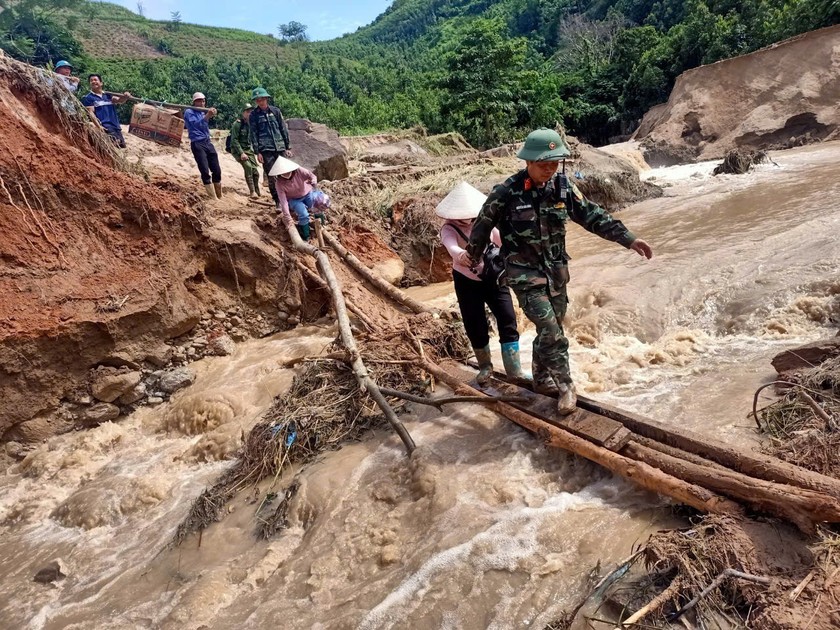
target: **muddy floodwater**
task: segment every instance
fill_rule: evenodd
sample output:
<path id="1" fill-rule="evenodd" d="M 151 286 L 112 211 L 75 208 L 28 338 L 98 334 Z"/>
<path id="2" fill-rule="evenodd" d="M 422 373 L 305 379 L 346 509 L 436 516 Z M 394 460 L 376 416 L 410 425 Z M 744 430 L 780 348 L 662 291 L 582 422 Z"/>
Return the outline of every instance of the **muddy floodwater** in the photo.
<path id="1" fill-rule="evenodd" d="M 255 494 L 247 489 L 230 505 L 223 521 L 176 549 L 167 545 L 194 498 L 226 468 L 242 437 L 295 375 L 282 362 L 320 352 L 335 335 L 332 329 L 311 327 L 240 345 L 231 357 L 204 359 L 196 365 L 197 383 L 157 408 L 146 407 L 120 422 L 54 438 L 0 476 L 0 626 L 4 628 L 290 628 L 541 628 L 579 600 L 598 561 L 605 569 L 625 556 L 652 531 L 675 522 L 658 498 L 610 476 L 585 461 L 545 448 L 521 429 L 476 406 L 461 406 L 445 414 L 420 408 L 406 420 L 419 449 L 407 462 L 397 439 L 385 432 L 322 457 L 299 474 L 300 489 L 290 508 L 290 527 L 270 541 L 255 540 Z M 567 328 L 572 341 L 573 372 L 579 389 L 592 397 L 730 441 L 747 444 L 754 440 L 747 415 L 755 388 L 773 378 L 769 358 L 784 348 L 834 333 L 840 293 L 840 144 L 827 144 L 772 154 L 776 162 L 745 176 L 710 177 L 708 164 L 647 171 L 644 176 L 665 186 L 665 196 L 622 210 L 620 217 L 656 250 L 651 262 L 571 226 L 572 301 Z M 51 586 L 31 580 L 42 566 L 60 557 L 68 576 Z M 452 304 L 451 287 L 438 285 L 415 291 L 414 296 L 439 304 Z M 522 333 L 527 358 L 533 330 Z M 275 482 L 278 490 L 299 470 Z"/>

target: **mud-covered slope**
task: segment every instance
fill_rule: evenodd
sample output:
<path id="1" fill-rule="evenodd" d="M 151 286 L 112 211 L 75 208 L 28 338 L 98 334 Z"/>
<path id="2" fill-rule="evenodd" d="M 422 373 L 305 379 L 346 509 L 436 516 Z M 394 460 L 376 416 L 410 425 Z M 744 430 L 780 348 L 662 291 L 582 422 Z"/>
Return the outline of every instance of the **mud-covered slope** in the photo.
<path id="1" fill-rule="evenodd" d="M 720 158 L 729 150 L 740 147 L 755 149 L 778 149 L 838 137 L 840 126 L 840 26 L 833 26 L 796 37 L 750 54 L 687 71 L 679 77 L 667 103 L 654 108 L 646 114 L 636 135 L 646 148 L 646 158 L 655 167 L 679 162 Z"/>
<path id="2" fill-rule="evenodd" d="M 87 378 L 90 369 L 102 364 L 117 366 L 142 363 L 147 357 L 159 355 L 164 341 L 185 333 L 198 323 L 201 313 L 236 290 L 241 298 L 276 295 L 268 279 L 256 279 L 284 266 L 243 243 L 218 241 L 206 227 L 201 201 L 171 180 L 159 179 L 151 184 L 118 168 L 120 159 L 101 132 L 95 131 L 67 94 L 34 68 L 0 57 L 0 432 L 54 408 Z"/>

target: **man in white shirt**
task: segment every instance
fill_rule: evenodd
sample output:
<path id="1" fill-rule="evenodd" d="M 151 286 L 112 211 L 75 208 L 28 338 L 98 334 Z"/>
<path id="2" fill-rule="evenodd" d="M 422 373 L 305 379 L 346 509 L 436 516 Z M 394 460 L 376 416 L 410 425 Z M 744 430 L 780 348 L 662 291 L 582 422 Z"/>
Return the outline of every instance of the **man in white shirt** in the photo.
<path id="1" fill-rule="evenodd" d="M 78 77 L 72 76 L 73 66 L 65 60 L 60 60 L 55 66 L 54 71 L 60 81 L 71 93 L 75 94 L 78 90 L 80 78 Z"/>

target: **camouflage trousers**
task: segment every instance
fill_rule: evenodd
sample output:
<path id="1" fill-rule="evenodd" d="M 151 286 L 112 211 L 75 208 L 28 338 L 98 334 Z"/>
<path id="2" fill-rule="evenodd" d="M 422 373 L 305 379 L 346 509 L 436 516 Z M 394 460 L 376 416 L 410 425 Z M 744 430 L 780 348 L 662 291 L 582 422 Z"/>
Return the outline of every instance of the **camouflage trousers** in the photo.
<path id="1" fill-rule="evenodd" d="M 569 342 L 564 333 L 563 322 L 568 306 L 568 298 L 565 285 L 552 296 L 546 285 L 523 288 L 514 288 L 521 308 L 530 321 L 535 324 L 537 335 L 533 343 L 533 353 L 532 368 L 535 379 L 542 370 L 548 372 L 557 384 L 572 382 L 568 354 Z"/>

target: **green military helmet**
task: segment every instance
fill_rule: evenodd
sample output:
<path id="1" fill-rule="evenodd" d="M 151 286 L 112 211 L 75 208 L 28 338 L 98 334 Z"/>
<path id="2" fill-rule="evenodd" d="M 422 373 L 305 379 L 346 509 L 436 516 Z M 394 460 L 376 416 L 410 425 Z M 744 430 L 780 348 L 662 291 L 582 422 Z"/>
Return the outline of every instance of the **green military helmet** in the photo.
<path id="1" fill-rule="evenodd" d="M 253 105 L 250 103 L 245 103 L 242 108 L 243 113 L 245 111 L 246 111 L 254 109 Z"/>
<path id="2" fill-rule="evenodd" d="M 558 132 L 547 128 L 540 128 L 530 133 L 527 137 L 522 149 L 518 152 L 517 157 L 527 161 L 558 161 L 570 157 L 571 152 L 568 146 Z"/>
<path id="3" fill-rule="evenodd" d="M 264 97 L 269 98 L 270 94 L 262 87 L 258 87 L 252 90 L 252 99 L 255 99 Z"/>

